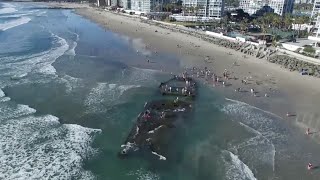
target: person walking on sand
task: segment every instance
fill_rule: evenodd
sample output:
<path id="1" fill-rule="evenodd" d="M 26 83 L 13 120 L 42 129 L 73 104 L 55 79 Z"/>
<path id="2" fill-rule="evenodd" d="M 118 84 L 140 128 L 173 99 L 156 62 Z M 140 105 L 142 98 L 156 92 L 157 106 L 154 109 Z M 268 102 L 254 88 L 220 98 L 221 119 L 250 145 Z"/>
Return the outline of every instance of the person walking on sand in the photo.
<path id="1" fill-rule="evenodd" d="M 308 163 L 307 169 L 310 170 L 311 170 L 315 167 L 310 163 Z"/>
<path id="2" fill-rule="evenodd" d="M 253 88 L 252 87 L 251 90 L 250 89 L 252 96 L 255 92 Z"/>
<path id="3" fill-rule="evenodd" d="M 311 133 L 310 132 L 310 128 L 307 128 L 306 133 L 306 135 L 310 135 Z"/>

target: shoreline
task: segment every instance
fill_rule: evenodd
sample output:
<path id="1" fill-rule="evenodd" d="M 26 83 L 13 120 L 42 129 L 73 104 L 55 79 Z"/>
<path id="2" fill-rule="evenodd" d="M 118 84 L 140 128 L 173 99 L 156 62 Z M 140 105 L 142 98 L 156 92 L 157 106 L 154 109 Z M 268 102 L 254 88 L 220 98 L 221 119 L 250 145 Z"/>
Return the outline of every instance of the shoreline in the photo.
<path id="1" fill-rule="evenodd" d="M 213 68 L 216 74 L 221 75 L 224 69 L 226 69 L 231 72 L 232 76 L 235 76 L 240 79 L 238 81 L 230 80 L 232 87 L 223 88 L 217 87 L 218 90 L 232 96 L 239 96 L 233 91 L 237 86 L 248 90 L 249 86 L 262 94 L 269 93 L 267 89 L 271 88 L 281 92 L 273 96 L 271 92 L 269 98 L 264 98 L 268 101 L 272 101 L 276 98 L 282 98 L 283 101 L 287 101 L 286 106 L 289 107 L 286 111 L 282 106 L 280 112 L 278 108 L 271 108 L 271 111 L 285 119 L 285 114 L 289 111 L 293 113 L 298 112 L 301 104 L 308 106 L 307 100 L 315 99 L 307 94 L 320 94 L 320 79 L 309 76 L 302 76 L 295 72 L 291 72 L 287 69 L 282 68 L 277 65 L 264 60 L 253 57 L 241 58 L 243 53 L 207 42 L 195 37 L 177 32 L 173 32 L 169 30 L 156 26 L 144 23 L 137 19 L 115 14 L 107 11 L 99 11 L 93 8 L 80 9 L 76 9 L 76 13 L 98 24 L 107 30 L 127 36 L 131 38 L 141 38 L 147 46 L 156 51 L 160 51 L 175 54 L 181 59 L 181 69 L 188 67 L 204 67 Z M 245 85 L 241 85 L 241 79 L 245 79 L 245 77 L 249 80 L 255 82 L 262 81 L 262 85 L 253 84 Z M 241 94 L 240 99 L 249 104 L 257 105 L 256 100 L 249 97 L 243 98 Z M 315 104 L 320 104 L 320 100 L 316 101 L 312 100 Z M 300 102 L 299 106 L 293 105 L 291 108 L 290 105 Z M 239 66 L 232 66 L 235 60 Z M 209 62 L 205 60 L 207 56 L 210 58 Z M 271 79 L 275 82 L 266 82 L 267 80 L 271 81 Z M 313 108 L 314 112 L 318 111 Z M 228 55 L 229 52 L 233 55 Z M 308 87 L 308 89 L 303 88 Z"/>
<path id="2" fill-rule="evenodd" d="M 320 99 L 313 98 L 320 94 L 320 79 L 312 76 L 303 76 L 296 72 L 290 72 L 290 70 L 282 68 L 277 64 L 271 63 L 266 60 L 260 59 L 250 56 L 245 59 L 242 57 L 243 53 L 213 44 L 196 37 L 173 31 L 156 26 L 141 22 L 140 19 L 125 16 L 106 11 L 98 10 L 92 7 L 88 8 L 76 9 L 76 13 L 98 24 L 107 30 L 133 38 L 140 38 L 152 50 L 175 54 L 181 59 L 180 62 L 181 69 L 188 67 L 207 67 L 210 69 L 214 69 L 214 73 L 221 75 L 224 69 L 226 69 L 239 80 L 228 80 L 233 86 L 223 88 L 222 85 L 214 88 L 223 94 L 228 98 L 238 100 L 271 112 L 283 118 L 284 120 L 289 119 L 288 124 L 294 125 L 293 128 L 298 128 L 300 133 L 304 133 L 306 128 L 309 127 L 316 131 L 320 131 L 320 124 L 316 126 L 311 125 L 319 121 L 320 118 L 310 119 L 306 121 L 298 118 L 307 114 L 311 114 L 315 117 L 318 117 L 318 111 L 317 107 L 320 106 Z M 234 90 L 239 87 L 248 90 L 252 88 L 259 92 L 259 98 L 254 98 L 248 93 L 243 94 L 235 93 Z M 247 85 L 241 84 L 241 79 L 246 79 L 251 82 Z M 286 117 L 287 112 L 296 115 L 291 117 Z M 238 66 L 232 65 L 236 61 Z M 314 137 L 320 137 L 320 135 L 315 134 Z M 266 94 L 270 97 L 262 97 Z M 209 56 L 209 61 L 205 59 Z M 313 139 L 320 143 L 320 141 Z"/>
<path id="3" fill-rule="evenodd" d="M 310 127 L 315 131 L 320 131 L 320 115 L 317 108 L 320 104 L 320 99 L 313 98 L 320 94 L 320 79 L 312 76 L 303 76 L 296 72 L 292 72 L 288 69 L 282 68 L 277 64 L 271 63 L 266 60 L 256 58 L 252 56 L 247 56 L 244 60 L 242 52 L 230 49 L 213 44 L 196 37 L 178 32 L 172 31 L 158 26 L 145 23 L 138 18 L 115 13 L 92 7 L 87 4 L 67 3 L 42 3 L 52 7 L 65 7 L 75 9 L 75 13 L 86 18 L 96 23 L 105 29 L 130 38 L 136 38 L 143 41 L 154 54 L 158 51 L 174 54 L 180 58 L 180 69 L 195 67 L 214 69 L 215 74 L 221 75 L 226 68 L 231 74 L 240 79 L 237 81 L 229 80 L 232 86 L 227 88 L 215 87 L 216 90 L 224 95 L 228 98 L 238 100 L 276 114 L 284 119 L 290 119 L 289 123 L 294 128 L 298 128 L 299 133 L 304 133 L 306 128 Z M 239 87 L 248 91 L 252 88 L 259 92 L 261 98 L 252 98 L 249 93 L 243 94 L 234 93 L 234 90 Z M 313 139 L 320 144 L 320 134 L 315 134 Z M 241 82 L 243 78 L 252 82 L 248 85 L 243 85 Z M 299 118 L 310 115 L 317 118 L 307 120 Z M 295 115 L 289 118 L 285 116 L 288 112 Z M 166 67 L 151 67 L 163 71 Z M 261 97 L 265 94 L 268 94 L 268 98 Z M 233 62 L 237 62 L 238 66 L 233 66 Z M 205 59 L 209 56 L 209 61 Z M 317 123 L 317 127 L 312 125 Z"/>
<path id="4" fill-rule="evenodd" d="M 290 119 L 289 124 L 299 128 L 302 134 L 307 127 L 312 127 L 314 131 L 320 131 L 320 124 L 315 127 L 311 126 L 320 120 L 317 107 L 320 106 L 320 99 L 314 98 L 315 96 L 320 95 L 320 79 L 310 76 L 303 76 L 295 72 L 290 72 L 290 70 L 282 68 L 277 64 L 271 63 L 266 60 L 260 59 L 250 56 L 243 58 L 244 54 L 238 51 L 213 44 L 196 37 L 178 32 L 175 32 L 161 27 L 141 22 L 140 18 L 131 17 L 124 15 L 120 15 L 115 13 L 92 7 L 87 4 L 67 3 L 43 3 L 49 6 L 61 6 L 75 9 L 75 13 L 88 19 L 96 23 L 105 29 L 120 35 L 124 35 L 128 37 L 141 39 L 154 54 L 158 51 L 174 54 L 180 58 L 180 69 L 195 67 L 207 67 L 213 69 L 213 67 L 216 74 L 221 75 L 226 68 L 231 74 L 239 79 L 238 81 L 230 81 L 233 86 L 227 88 L 215 87 L 217 91 L 223 94 L 228 98 L 238 100 L 271 112 L 285 119 Z M 268 93 L 269 98 L 253 98 L 249 95 L 238 94 L 234 92 L 235 88 L 240 88 L 248 90 L 253 89 L 263 95 Z M 307 114 L 312 114 L 317 119 L 311 119 L 307 121 L 298 118 Z M 246 79 L 253 82 L 248 85 L 242 85 L 241 79 Z M 293 117 L 286 117 L 287 112 L 296 115 Z M 237 62 L 238 66 L 233 66 L 233 62 Z M 316 141 L 320 144 L 320 139 Z M 314 136 L 320 137 L 320 134 Z M 209 61 L 205 59 L 209 57 Z"/>

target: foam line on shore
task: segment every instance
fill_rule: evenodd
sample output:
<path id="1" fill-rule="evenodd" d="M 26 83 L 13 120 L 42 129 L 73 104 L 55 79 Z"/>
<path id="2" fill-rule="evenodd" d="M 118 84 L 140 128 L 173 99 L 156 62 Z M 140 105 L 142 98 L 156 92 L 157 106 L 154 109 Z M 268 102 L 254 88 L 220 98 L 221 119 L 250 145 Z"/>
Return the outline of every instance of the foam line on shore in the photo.
<path id="1" fill-rule="evenodd" d="M 239 157 L 231 152 L 226 150 L 224 151 L 223 152 L 223 157 L 226 167 L 226 178 L 229 180 L 256 180 L 256 179 L 252 171 L 245 163 L 241 161 Z M 225 157 L 227 156 L 231 157 L 229 158 Z"/>
<path id="2" fill-rule="evenodd" d="M 267 138 L 263 136 L 263 134 L 256 130 L 243 123 L 239 122 L 240 125 L 244 127 L 249 131 L 252 132 L 257 135 L 261 137 L 267 141 L 271 146 L 271 152 L 270 152 L 272 155 L 272 168 L 274 173 L 275 169 L 275 157 L 276 149 L 273 143 Z M 237 150 L 242 146 L 240 145 L 238 145 Z M 244 143 L 245 144 L 247 144 L 250 140 Z M 255 139 L 257 138 L 251 138 L 251 140 Z M 241 145 L 243 146 L 243 144 Z"/>
<path id="3" fill-rule="evenodd" d="M 269 114 L 278 118 L 283 119 L 283 118 L 273 113 L 259 108 L 251 105 L 244 102 L 232 99 L 226 98 L 224 98 L 228 101 L 229 101 L 237 103 L 246 105 L 258 110 L 259 110 L 265 113 Z"/>
<path id="4" fill-rule="evenodd" d="M 2 24 L 0 24 L 0 30 L 5 31 L 12 28 L 25 24 L 31 21 L 31 18 L 27 17 L 21 17 L 15 20 L 9 21 Z"/>
<path id="5" fill-rule="evenodd" d="M 0 98 L 5 96 L 5 94 L 0 87 Z"/>
<path id="6" fill-rule="evenodd" d="M 18 74 L 39 73 L 50 75 L 55 75 L 56 71 L 52 64 L 53 63 L 68 50 L 69 46 L 65 39 L 62 38 L 54 34 L 51 34 L 54 39 L 53 45 L 54 44 L 57 46 L 55 47 L 50 48 L 52 49 L 37 54 L 33 54 L 28 56 L 24 56 L 11 58 L 10 57 L 5 59 L 4 61 L 8 63 L 1 67 L 4 67 L 11 70 L 5 75 L 15 76 Z"/>

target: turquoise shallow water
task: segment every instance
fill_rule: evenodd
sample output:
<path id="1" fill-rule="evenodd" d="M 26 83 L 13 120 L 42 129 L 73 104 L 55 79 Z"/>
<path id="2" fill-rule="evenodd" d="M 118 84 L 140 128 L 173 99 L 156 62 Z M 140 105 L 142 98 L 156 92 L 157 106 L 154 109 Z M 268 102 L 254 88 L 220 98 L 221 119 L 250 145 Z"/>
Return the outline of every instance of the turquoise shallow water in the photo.
<path id="1" fill-rule="evenodd" d="M 301 137 L 296 137 L 281 121 L 278 117 L 238 101 L 226 100 L 223 95 L 200 82 L 199 94 L 194 103 L 194 111 L 168 138 L 165 154 L 167 161 L 160 161 L 152 155 L 147 153 L 121 160 L 116 155 L 146 101 L 162 98 L 156 90 L 160 82 L 169 79 L 171 74 L 158 71 L 159 67 L 166 67 L 168 71 L 181 72 L 180 58 L 172 54 L 159 53 L 155 54 L 144 46 L 142 39 L 134 39 L 108 31 L 68 10 L 50 10 L 41 8 L 37 5 L 20 3 L 0 3 L 0 141 L 0 169 L 0 179 L 119 179 L 162 179 L 166 180 L 191 179 L 288 179 L 315 178 L 314 174 L 310 175 L 304 171 L 306 161 L 310 160 L 309 153 L 315 153 L 317 146 L 310 149 L 301 147 L 309 147 L 308 141 L 300 147 Z M 157 63 L 145 63 L 148 58 Z"/>

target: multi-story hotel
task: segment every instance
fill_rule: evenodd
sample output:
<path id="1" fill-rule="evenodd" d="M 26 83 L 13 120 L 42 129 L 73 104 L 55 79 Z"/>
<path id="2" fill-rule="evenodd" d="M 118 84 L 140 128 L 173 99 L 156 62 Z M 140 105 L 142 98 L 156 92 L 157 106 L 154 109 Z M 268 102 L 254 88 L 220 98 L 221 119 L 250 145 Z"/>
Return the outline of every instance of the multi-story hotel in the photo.
<path id="1" fill-rule="evenodd" d="M 153 0 L 131 0 L 131 10 L 144 12 L 147 13 L 152 11 L 153 9 Z"/>
<path id="2" fill-rule="evenodd" d="M 186 8 L 194 7 L 196 8 L 197 6 L 197 15 L 199 16 L 208 17 L 221 18 L 223 14 L 224 4 L 224 0 L 183 0 L 183 6 Z"/>
<path id="3" fill-rule="evenodd" d="M 308 39 L 320 41 L 320 14 L 319 16 L 320 12 L 320 0 L 315 0 L 314 3 L 313 10 L 311 14 L 312 24 L 314 25 L 314 29 L 311 36 L 308 37 Z"/>
<path id="4" fill-rule="evenodd" d="M 240 0 L 240 8 L 244 10 L 244 12 L 246 12 L 251 15 L 254 14 L 264 6 L 268 6 L 274 10 L 274 13 L 281 15 L 281 16 L 287 13 L 292 13 L 293 10 L 294 0 Z"/>

